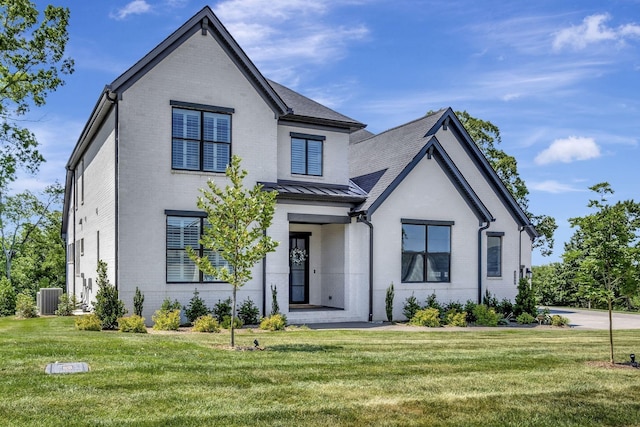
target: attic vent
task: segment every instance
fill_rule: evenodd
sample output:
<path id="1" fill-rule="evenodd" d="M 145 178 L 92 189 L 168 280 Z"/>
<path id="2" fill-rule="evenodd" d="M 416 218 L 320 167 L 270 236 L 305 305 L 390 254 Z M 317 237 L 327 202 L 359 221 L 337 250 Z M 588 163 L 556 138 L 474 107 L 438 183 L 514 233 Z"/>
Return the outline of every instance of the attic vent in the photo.
<path id="1" fill-rule="evenodd" d="M 209 22 L 207 17 L 204 17 L 202 21 L 202 35 L 207 35 L 207 31 L 208 25 Z"/>

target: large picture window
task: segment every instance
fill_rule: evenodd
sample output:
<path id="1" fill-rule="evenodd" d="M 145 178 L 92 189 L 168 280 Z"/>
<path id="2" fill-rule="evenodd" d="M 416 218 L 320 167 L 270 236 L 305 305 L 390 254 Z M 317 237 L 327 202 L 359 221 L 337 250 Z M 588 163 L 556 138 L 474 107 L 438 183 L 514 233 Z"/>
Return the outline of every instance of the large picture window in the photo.
<path id="1" fill-rule="evenodd" d="M 401 278 L 402 282 L 450 282 L 451 238 L 451 227 L 454 223 L 438 221 L 403 220 L 402 229 L 402 265 Z"/>
<path id="2" fill-rule="evenodd" d="M 487 233 L 487 277 L 502 277 L 502 239 L 503 233 Z"/>
<path id="3" fill-rule="evenodd" d="M 231 115 L 223 112 L 204 111 L 193 109 L 177 108 L 172 109 L 172 168 L 177 169 L 216 172 L 224 172 L 230 160 L 231 152 Z"/>
<path id="4" fill-rule="evenodd" d="M 209 225 L 205 217 L 175 216 L 167 216 L 166 233 L 167 242 L 166 247 L 166 281 L 169 283 L 196 282 L 217 282 L 215 277 L 203 274 L 196 266 L 187 253 L 186 248 L 190 247 L 197 251 L 200 256 L 207 256 L 215 267 L 230 267 L 218 252 L 205 249 L 200 245 L 199 241 L 203 230 Z"/>
<path id="5" fill-rule="evenodd" d="M 323 170 L 323 142 L 326 137 L 319 136 L 291 133 L 291 173 L 296 174 L 318 176 L 322 176 Z"/>

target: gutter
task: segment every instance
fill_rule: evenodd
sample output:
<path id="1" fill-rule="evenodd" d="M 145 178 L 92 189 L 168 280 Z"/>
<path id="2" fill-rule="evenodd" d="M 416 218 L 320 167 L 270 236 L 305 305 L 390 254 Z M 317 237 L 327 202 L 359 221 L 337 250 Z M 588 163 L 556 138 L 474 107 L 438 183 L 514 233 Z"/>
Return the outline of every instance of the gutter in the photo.
<path id="1" fill-rule="evenodd" d="M 357 217 L 357 221 L 366 224 L 369 228 L 370 233 L 369 252 L 369 310 L 368 321 L 371 322 L 373 321 L 373 246 L 374 228 L 372 223 L 367 219 L 365 214 L 363 213 Z"/>
<path id="2" fill-rule="evenodd" d="M 490 227 L 490 222 L 486 222 L 486 224 L 480 226 L 478 230 L 478 304 L 482 304 L 482 232 Z"/>

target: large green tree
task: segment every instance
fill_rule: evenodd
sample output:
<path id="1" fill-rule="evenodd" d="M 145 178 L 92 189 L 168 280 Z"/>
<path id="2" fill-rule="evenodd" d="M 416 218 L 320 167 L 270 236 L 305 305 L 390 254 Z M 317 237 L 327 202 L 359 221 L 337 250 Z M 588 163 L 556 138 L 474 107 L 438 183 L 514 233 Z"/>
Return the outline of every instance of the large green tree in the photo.
<path id="1" fill-rule="evenodd" d="M 466 111 L 457 111 L 456 115 L 472 138 L 483 153 L 506 187 L 530 219 L 539 235 L 534 244 L 534 248 L 538 248 L 543 256 L 547 256 L 552 253 L 554 244 L 554 233 L 557 226 L 554 218 L 546 215 L 535 215 L 529 211 L 529 202 L 528 198 L 529 192 L 517 169 L 517 162 L 515 157 L 509 155 L 497 146 L 501 143 L 501 136 L 499 128 L 489 121 L 482 120 L 472 116 Z"/>
<path id="2" fill-rule="evenodd" d="M 592 199 L 587 206 L 596 210 L 592 213 L 581 217 L 570 218 L 569 222 L 576 230 L 572 240 L 573 245 L 563 255 L 565 262 L 577 265 L 576 280 L 585 295 L 606 302 L 609 316 L 610 363 L 614 362 L 612 315 L 613 304 L 617 298 L 637 295 L 640 289 L 640 205 L 632 200 L 620 201 L 613 204 L 608 203 L 607 197 L 614 193 L 609 183 L 603 182 L 589 188 L 600 195 L 599 199 Z"/>
<path id="3" fill-rule="evenodd" d="M 64 191 L 59 183 L 47 187 L 39 196 L 27 190 L 21 193 L 9 196 L 0 189 L 0 248 L 2 252 L 3 266 L 2 270 L 8 279 L 12 279 L 12 269 L 13 261 L 18 257 L 25 254 L 25 250 L 29 245 L 34 244 L 41 235 L 42 229 L 52 225 L 50 221 L 56 221 L 56 217 L 51 215 L 55 207 L 59 206 Z"/>
<path id="4" fill-rule="evenodd" d="M 234 155 L 226 170 L 226 175 L 230 182 L 224 189 L 220 187 L 212 180 L 208 180 L 208 189 L 201 189 L 202 196 L 198 197 L 197 206 L 206 212 L 209 225 L 204 230 L 199 243 L 211 254 L 217 253 L 228 263 L 228 267 L 213 265 L 209 256 L 200 257 L 195 250 L 189 247 L 187 249 L 189 255 L 204 274 L 212 276 L 232 286 L 231 346 L 235 347 L 235 327 L 237 290 L 252 279 L 252 268 L 270 252 L 274 251 L 279 244 L 265 233 L 272 222 L 275 211 L 276 191 L 263 191 L 261 185 L 257 184 L 251 189 L 244 189 L 243 180 L 248 173 L 240 167 L 241 159 Z"/>
<path id="5" fill-rule="evenodd" d="M 48 94 L 64 84 L 62 76 L 73 72 L 73 60 L 63 58 L 68 38 L 69 8 L 47 6 L 41 16 L 35 4 L 28 0 L 0 0 L 0 189 L 5 189 L 8 183 L 15 180 L 18 168 L 35 173 L 43 159 L 37 149 L 38 143 L 33 133 L 20 125 L 19 119 L 27 113 L 31 107 L 44 105 Z"/>

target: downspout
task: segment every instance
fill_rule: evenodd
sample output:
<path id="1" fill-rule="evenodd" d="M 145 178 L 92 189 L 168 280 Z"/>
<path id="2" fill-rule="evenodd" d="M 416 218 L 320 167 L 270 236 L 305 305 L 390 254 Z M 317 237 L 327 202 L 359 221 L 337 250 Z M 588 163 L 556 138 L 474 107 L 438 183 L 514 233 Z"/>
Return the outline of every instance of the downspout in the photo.
<path id="1" fill-rule="evenodd" d="M 115 168 L 114 172 L 115 178 L 115 192 L 114 196 L 115 212 L 114 218 L 115 226 L 115 231 L 114 248 L 115 252 L 114 257 L 114 270 L 115 274 L 114 281 L 114 286 L 117 291 L 119 288 L 119 284 L 118 280 L 119 276 L 118 264 L 119 254 L 119 179 L 119 111 L 118 94 L 114 92 L 115 98 L 112 99 L 109 95 L 109 90 L 107 90 L 106 95 L 107 100 L 113 105 L 115 109 L 114 138 L 115 147 L 114 151 L 115 161 Z"/>
<path id="2" fill-rule="evenodd" d="M 522 279 L 524 277 L 523 274 L 522 253 L 522 233 L 526 227 L 522 226 L 519 229 L 519 250 L 518 265 L 519 269 L 518 280 Z"/>
<path id="3" fill-rule="evenodd" d="M 480 228 L 478 230 L 478 304 L 482 304 L 482 232 L 490 227 L 490 222 L 486 222 L 485 226 L 481 224 Z"/>
<path id="4" fill-rule="evenodd" d="M 262 313 L 263 317 L 266 317 L 266 264 L 267 256 L 266 253 L 262 261 Z M 266 230 L 264 230 L 262 235 L 266 236 Z"/>
<path id="5" fill-rule="evenodd" d="M 73 254 L 72 252 L 73 260 L 73 272 L 71 280 L 73 285 L 73 294 L 76 295 L 76 250 L 77 250 L 75 242 L 77 237 L 76 234 L 76 200 L 74 199 L 74 205 L 72 210 L 73 224 Z M 72 180 L 71 180 L 75 192 L 75 170 L 72 171 Z M 73 200 L 74 197 L 72 193 L 70 196 Z"/>
<path id="6" fill-rule="evenodd" d="M 372 223 L 366 219 L 365 214 L 360 214 L 357 219 L 357 222 L 361 222 L 365 224 L 369 227 L 369 232 L 370 236 L 369 243 L 369 310 L 368 321 L 371 322 L 373 321 L 373 246 L 374 228 Z"/>

